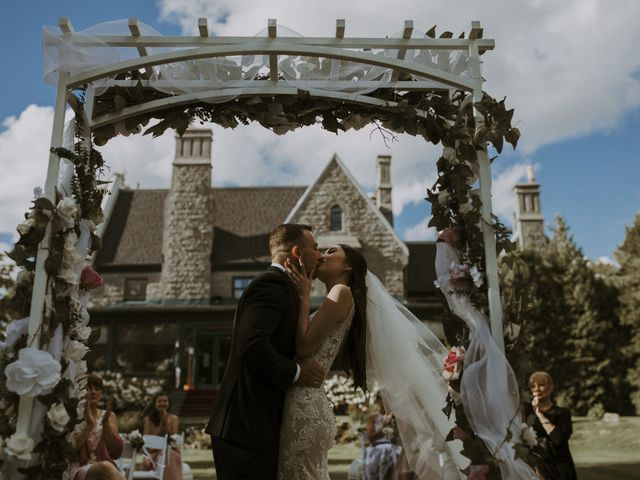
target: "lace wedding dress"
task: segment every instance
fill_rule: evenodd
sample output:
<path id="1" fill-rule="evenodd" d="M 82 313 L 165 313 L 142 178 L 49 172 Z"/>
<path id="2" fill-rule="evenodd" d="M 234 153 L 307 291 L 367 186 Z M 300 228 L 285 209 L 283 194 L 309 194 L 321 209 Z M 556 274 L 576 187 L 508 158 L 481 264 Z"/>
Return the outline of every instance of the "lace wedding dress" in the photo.
<path id="1" fill-rule="evenodd" d="M 296 386 L 295 384 L 286 392 L 280 438 L 277 480 L 329 480 L 328 467 L 328 451 L 333 446 L 336 433 L 336 422 L 332 407 L 322 387 L 317 388 Z M 328 371 L 338 353 L 349 330 L 355 309 L 353 305 L 346 320 L 330 333 L 318 351 L 311 355 L 312 359 L 317 361 Z"/>

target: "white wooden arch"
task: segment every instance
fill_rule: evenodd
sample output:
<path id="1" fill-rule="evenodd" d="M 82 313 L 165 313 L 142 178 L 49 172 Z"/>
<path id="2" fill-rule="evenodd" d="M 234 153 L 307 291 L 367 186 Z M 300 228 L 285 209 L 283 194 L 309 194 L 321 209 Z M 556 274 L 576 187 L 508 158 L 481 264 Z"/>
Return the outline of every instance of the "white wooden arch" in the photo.
<path id="1" fill-rule="evenodd" d="M 266 37 L 211 37 L 205 18 L 198 19 L 199 36 L 174 36 L 142 35 L 137 19 L 128 19 L 129 35 L 107 35 L 91 38 L 75 32 L 69 20 L 64 16 L 59 20 L 60 37 L 76 46 L 101 46 L 136 49 L 138 57 L 71 74 L 65 71 L 59 71 L 51 144 L 51 148 L 62 147 L 66 102 L 69 91 L 103 79 L 103 86 L 134 86 L 137 82 L 111 79 L 119 73 L 187 60 L 217 58 L 251 54 L 269 56 L 269 80 L 230 86 L 208 90 L 207 80 L 189 81 L 199 91 L 148 102 L 96 117 L 92 116 L 94 98 L 89 94 L 85 106 L 89 127 L 93 129 L 121 121 L 130 117 L 178 105 L 242 96 L 300 95 L 300 88 L 280 79 L 278 73 L 278 57 L 282 55 L 299 55 L 349 61 L 393 70 L 390 81 L 369 85 L 365 82 L 334 82 L 334 90 L 323 88 L 322 83 L 307 82 L 307 95 L 392 110 L 398 104 L 356 92 L 363 87 L 385 88 L 394 91 L 423 91 L 461 90 L 472 93 L 475 102 L 482 99 L 481 54 L 494 48 L 494 41 L 482 38 L 482 29 L 479 22 L 472 22 L 469 38 L 412 38 L 413 21 L 405 21 L 400 38 L 345 38 L 345 20 L 337 20 L 334 37 L 278 37 L 276 20 L 268 20 Z M 496 252 L 496 237 L 492 225 L 490 162 L 485 148 L 477 151 L 491 327 L 494 338 L 503 351 L 502 311 L 499 288 Z M 47 276 L 44 267 L 49 252 L 51 228 L 49 224 L 38 251 L 28 333 L 28 344 L 38 345 L 46 294 Z M 411 50 L 460 51 L 468 54 L 469 66 L 466 77 L 404 59 L 407 53 Z M 60 163 L 58 154 L 50 153 L 44 196 L 54 203 Z M 28 434 L 34 398 L 22 396 L 20 402 L 16 433 Z M 383 57 L 370 53 L 374 48 L 397 51 L 397 58 Z M 150 55 L 147 49 L 160 47 L 179 49 Z M 415 81 L 399 81 L 401 73 L 413 74 Z M 483 116 L 476 111 L 476 123 L 483 123 Z M 142 81 L 142 87 L 155 87 L 150 81 Z"/>

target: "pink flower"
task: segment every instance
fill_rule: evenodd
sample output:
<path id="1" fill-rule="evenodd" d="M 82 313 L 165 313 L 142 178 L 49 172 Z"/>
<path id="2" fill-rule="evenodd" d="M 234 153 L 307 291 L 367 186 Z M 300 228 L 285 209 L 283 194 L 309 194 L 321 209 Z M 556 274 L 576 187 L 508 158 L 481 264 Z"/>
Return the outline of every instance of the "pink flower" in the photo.
<path id="1" fill-rule="evenodd" d="M 80 282 L 83 287 L 87 290 L 91 290 L 103 286 L 104 284 L 103 278 L 91 267 L 87 265 L 83 269 L 81 273 Z"/>
<path id="2" fill-rule="evenodd" d="M 463 441 L 469 438 L 470 438 L 470 434 L 459 426 L 455 426 L 453 430 L 453 438 L 457 440 L 461 440 Z"/>
<path id="3" fill-rule="evenodd" d="M 456 244 L 460 241 L 461 237 L 460 232 L 457 228 L 446 228 L 440 233 L 438 238 L 442 240 L 446 243 L 453 247 L 456 247 Z"/>
<path id="4" fill-rule="evenodd" d="M 463 367 L 463 362 L 465 354 L 465 350 L 464 347 L 452 347 L 448 353 L 444 360 L 444 370 L 443 375 L 446 380 L 454 380 L 458 379 Z"/>
<path id="5" fill-rule="evenodd" d="M 484 480 L 489 473 L 490 469 L 488 465 L 470 465 L 470 475 L 468 476 L 468 480 Z"/>

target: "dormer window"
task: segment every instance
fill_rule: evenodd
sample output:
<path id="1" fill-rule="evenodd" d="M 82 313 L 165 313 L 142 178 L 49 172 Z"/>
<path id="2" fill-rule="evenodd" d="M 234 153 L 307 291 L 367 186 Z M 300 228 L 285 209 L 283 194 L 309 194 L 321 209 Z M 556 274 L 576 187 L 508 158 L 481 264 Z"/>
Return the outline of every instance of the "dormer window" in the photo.
<path id="1" fill-rule="evenodd" d="M 330 216 L 330 231 L 341 231 L 343 227 L 342 226 L 342 210 L 339 206 L 335 205 L 331 207 Z"/>

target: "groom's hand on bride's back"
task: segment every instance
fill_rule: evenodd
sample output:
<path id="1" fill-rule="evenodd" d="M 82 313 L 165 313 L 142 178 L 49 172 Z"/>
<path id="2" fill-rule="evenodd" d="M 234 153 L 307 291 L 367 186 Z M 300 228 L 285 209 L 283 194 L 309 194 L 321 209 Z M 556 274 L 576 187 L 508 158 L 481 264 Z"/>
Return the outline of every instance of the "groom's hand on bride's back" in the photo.
<path id="1" fill-rule="evenodd" d="M 300 374 L 297 381 L 295 382 L 297 385 L 309 387 L 318 387 L 322 386 L 326 375 L 325 371 L 318 362 L 314 360 L 307 359 L 299 362 L 300 370 Z"/>

